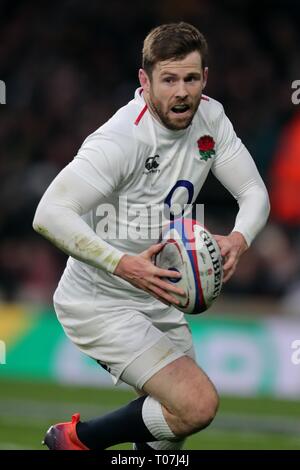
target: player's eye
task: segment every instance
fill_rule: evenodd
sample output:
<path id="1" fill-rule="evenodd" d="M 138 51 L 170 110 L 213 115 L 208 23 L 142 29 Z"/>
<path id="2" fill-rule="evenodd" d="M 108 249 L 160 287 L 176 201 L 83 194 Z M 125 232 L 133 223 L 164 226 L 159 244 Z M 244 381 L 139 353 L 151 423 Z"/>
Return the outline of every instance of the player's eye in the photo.
<path id="1" fill-rule="evenodd" d="M 165 77 L 163 80 L 163 82 L 168 83 L 172 83 L 176 80 L 172 77 Z"/>
<path id="2" fill-rule="evenodd" d="M 185 81 L 186 82 L 190 82 L 199 81 L 200 79 L 200 77 L 196 76 L 190 76 L 186 78 Z"/>

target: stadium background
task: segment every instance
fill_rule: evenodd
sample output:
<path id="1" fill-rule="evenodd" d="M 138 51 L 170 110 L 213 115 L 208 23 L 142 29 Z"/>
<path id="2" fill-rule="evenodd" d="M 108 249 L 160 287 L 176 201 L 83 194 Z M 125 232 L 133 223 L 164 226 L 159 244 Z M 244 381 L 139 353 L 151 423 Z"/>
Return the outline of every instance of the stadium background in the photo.
<path id="1" fill-rule="evenodd" d="M 142 39 L 151 28 L 163 22 L 183 20 L 193 23 L 206 35 L 210 49 L 210 73 L 206 93 L 221 101 L 236 130 L 251 152 L 270 192 L 272 211 L 269 223 L 243 258 L 235 275 L 212 310 L 195 319 L 190 319 L 199 361 L 215 382 L 222 397 L 219 416 L 209 428 L 188 440 L 186 449 L 300 449 L 300 356 L 291 344 L 300 339 L 300 149 L 300 106 L 292 103 L 292 83 L 300 78 L 299 29 L 300 9 L 297 1 L 232 0 L 218 1 L 199 0 L 103 1 L 17 2 L 2 0 L 0 4 L 0 79 L 6 83 L 6 105 L 0 105 L 0 238 L 0 449 L 39 449 L 44 431 L 51 423 L 69 419 L 71 412 L 80 411 L 84 419 L 107 411 L 127 401 L 134 394 L 124 387 L 111 390 L 109 376 L 75 350 L 64 336 L 53 312 L 51 298 L 66 260 L 65 256 L 34 233 L 31 227 L 34 211 L 41 196 L 52 179 L 73 157 L 84 138 L 130 100 L 137 85 L 137 71 L 140 64 Z M 215 179 L 209 178 L 197 201 L 205 204 L 206 225 L 215 233 L 226 233 L 232 225 L 237 204 Z M 117 448 L 131 448 L 126 444 Z"/>

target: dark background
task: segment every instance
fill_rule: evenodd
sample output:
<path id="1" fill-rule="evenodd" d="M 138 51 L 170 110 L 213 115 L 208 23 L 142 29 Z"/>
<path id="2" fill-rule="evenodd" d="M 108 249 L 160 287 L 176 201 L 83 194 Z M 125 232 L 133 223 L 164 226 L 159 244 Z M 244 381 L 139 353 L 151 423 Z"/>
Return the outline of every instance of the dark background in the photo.
<path id="1" fill-rule="evenodd" d="M 149 30 L 162 23 L 182 20 L 190 22 L 200 29 L 207 38 L 210 52 L 207 94 L 221 101 L 238 134 L 249 149 L 270 192 L 272 211 L 269 223 L 248 252 L 244 256 L 234 277 L 224 290 L 224 294 L 263 299 L 275 299 L 288 310 L 300 312 L 300 209 L 300 165 L 296 149 L 300 147 L 299 106 L 292 103 L 292 82 L 300 78 L 299 30 L 300 18 L 299 2 L 290 0 L 278 1 L 199 0 L 101 1 L 64 0 L 48 2 L 22 2 L 0 1 L 0 79 L 5 81 L 7 90 L 6 105 L 0 105 L 0 300 L 49 303 L 65 263 L 65 256 L 33 232 L 31 225 L 35 209 L 44 191 L 54 177 L 74 156 L 85 137 L 106 121 L 118 108 L 129 101 L 138 85 L 137 72 L 141 64 L 142 41 Z M 213 177 L 209 177 L 197 200 L 205 205 L 206 225 L 215 233 L 228 233 L 232 228 L 237 208 L 235 201 Z M 281 207 L 288 191 L 293 185 L 294 191 L 285 208 Z M 286 207 L 295 209 L 287 215 Z"/>

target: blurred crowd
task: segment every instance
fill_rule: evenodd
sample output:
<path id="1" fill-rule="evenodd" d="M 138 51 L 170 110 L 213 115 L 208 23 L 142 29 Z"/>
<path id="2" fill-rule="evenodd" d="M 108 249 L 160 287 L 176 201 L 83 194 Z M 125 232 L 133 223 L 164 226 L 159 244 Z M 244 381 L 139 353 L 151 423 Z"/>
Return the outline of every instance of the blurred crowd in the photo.
<path id="1" fill-rule="evenodd" d="M 233 0 L 168 0 L 136 1 L 66 0 L 47 2 L 1 0 L 0 5 L 0 79 L 5 81 L 7 89 L 6 105 L 0 105 L 0 193 L 0 299 L 51 302 L 52 295 L 65 263 L 65 256 L 33 232 L 31 225 L 35 209 L 44 191 L 54 177 L 74 156 L 85 137 L 106 121 L 118 108 L 129 101 L 138 85 L 137 72 L 141 62 L 142 41 L 151 28 L 164 22 L 184 20 L 196 25 L 206 36 L 210 49 L 209 80 L 206 93 L 221 101 L 237 132 L 249 149 L 270 192 L 272 205 L 271 221 L 242 260 L 236 274 L 223 291 L 233 294 L 267 296 L 278 299 L 289 309 L 300 313 L 300 160 L 300 106 L 292 103 L 292 82 L 300 78 L 299 30 L 300 8 L 295 1 Z M 198 198 L 198 202 L 204 203 L 207 226 L 215 233 L 227 233 L 232 226 L 237 204 L 218 182 L 210 176 Z"/>

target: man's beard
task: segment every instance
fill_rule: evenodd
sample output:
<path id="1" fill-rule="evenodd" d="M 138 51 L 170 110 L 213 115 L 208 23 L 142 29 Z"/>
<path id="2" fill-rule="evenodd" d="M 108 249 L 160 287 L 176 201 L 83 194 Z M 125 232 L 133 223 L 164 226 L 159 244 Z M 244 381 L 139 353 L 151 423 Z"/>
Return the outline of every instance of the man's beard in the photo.
<path id="1" fill-rule="evenodd" d="M 194 108 L 190 107 L 192 111 L 191 116 L 183 122 L 178 121 L 174 121 L 168 118 L 168 116 L 163 113 L 159 104 L 155 104 L 152 99 L 151 94 L 149 97 L 149 102 L 150 106 L 154 112 L 159 118 L 161 122 L 167 129 L 172 130 L 181 130 L 185 129 L 190 126 L 191 123 L 198 108 L 200 101 L 201 98 L 199 98 L 199 102 L 197 104 Z M 181 103 L 179 104 L 183 104 L 185 103 Z"/>

